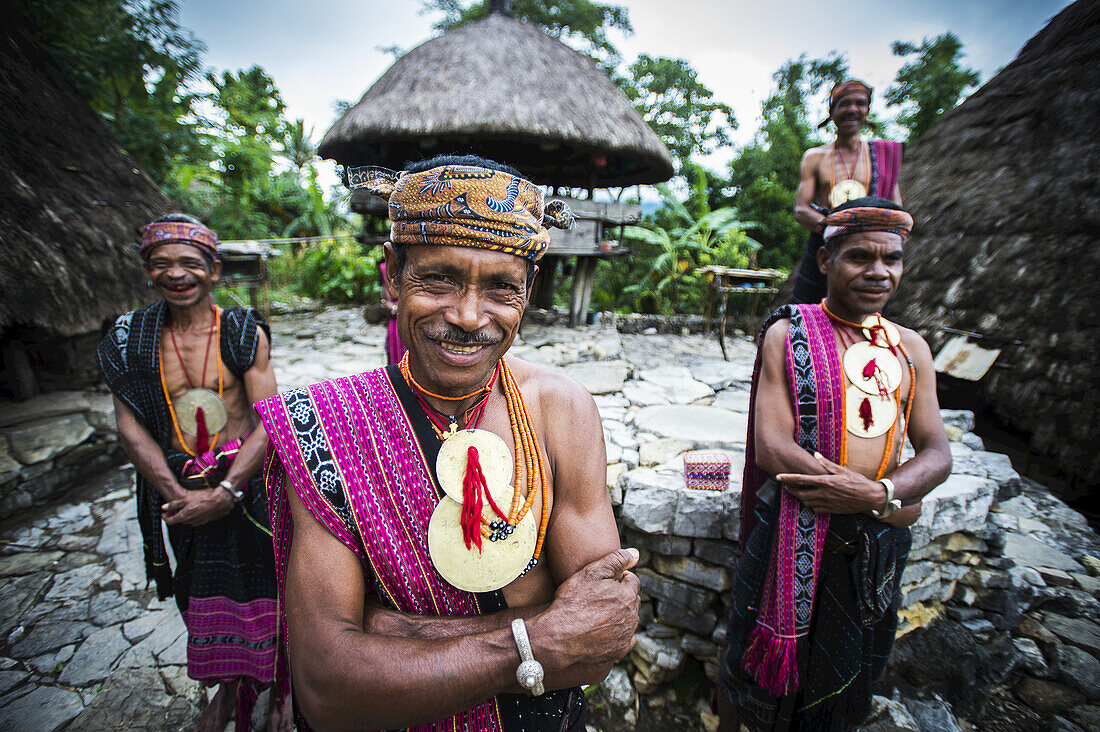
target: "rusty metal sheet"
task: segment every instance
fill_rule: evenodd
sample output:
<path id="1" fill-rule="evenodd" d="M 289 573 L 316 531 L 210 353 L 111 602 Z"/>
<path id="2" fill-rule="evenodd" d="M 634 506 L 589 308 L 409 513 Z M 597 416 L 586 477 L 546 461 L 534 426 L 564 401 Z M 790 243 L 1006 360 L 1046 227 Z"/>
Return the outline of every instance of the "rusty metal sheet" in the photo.
<path id="1" fill-rule="evenodd" d="M 1001 349 L 986 349 L 969 342 L 965 336 L 955 336 L 949 340 L 935 357 L 934 364 L 936 371 L 964 380 L 977 381 L 983 377 L 1001 353 Z"/>

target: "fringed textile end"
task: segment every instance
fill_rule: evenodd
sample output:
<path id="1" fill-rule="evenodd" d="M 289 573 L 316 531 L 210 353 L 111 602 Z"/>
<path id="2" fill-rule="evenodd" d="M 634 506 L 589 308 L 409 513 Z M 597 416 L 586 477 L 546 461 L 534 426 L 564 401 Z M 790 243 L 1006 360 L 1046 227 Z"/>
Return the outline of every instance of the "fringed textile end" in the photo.
<path id="1" fill-rule="evenodd" d="M 760 687 L 773 696 L 780 697 L 794 692 L 798 688 L 797 659 L 797 641 L 793 638 L 780 638 L 768 629 L 758 625 L 752 630 L 748 647 L 742 661 L 742 666 L 757 682 Z"/>

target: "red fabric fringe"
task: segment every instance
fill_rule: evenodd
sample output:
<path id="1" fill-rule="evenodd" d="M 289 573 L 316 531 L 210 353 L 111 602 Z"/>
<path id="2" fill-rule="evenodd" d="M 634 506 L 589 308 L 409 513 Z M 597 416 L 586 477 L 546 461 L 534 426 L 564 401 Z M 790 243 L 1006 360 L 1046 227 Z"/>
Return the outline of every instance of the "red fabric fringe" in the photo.
<path id="1" fill-rule="evenodd" d="M 860 404 L 859 411 L 859 415 L 863 422 L 864 428 L 867 431 L 873 423 L 873 414 L 869 399 L 865 397 Z"/>
<path id="2" fill-rule="evenodd" d="M 482 546 L 482 538 L 480 530 L 483 505 L 483 492 L 487 494 L 487 485 L 481 468 L 477 448 L 471 445 L 468 449 L 468 456 L 463 484 L 463 502 L 461 516 L 461 523 L 465 545 L 468 551 L 472 545 L 477 547 L 480 553 Z"/>
<path id="3" fill-rule="evenodd" d="M 776 697 L 784 696 L 797 690 L 799 682 L 797 668 L 797 643 L 795 638 L 787 639 L 780 638 L 758 624 L 751 633 L 749 644 L 742 661 L 742 667 L 755 678 L 761 688 Z"/>
<path id="4" fill-rule="evenodd" d="M 208 451 L 209 447 L 209 436 L 206 425 L 204 410 L 200 407 L 198 407 L 195 414 L 196 426 L 196 446 L 195 451 L 198 456 Z"/>

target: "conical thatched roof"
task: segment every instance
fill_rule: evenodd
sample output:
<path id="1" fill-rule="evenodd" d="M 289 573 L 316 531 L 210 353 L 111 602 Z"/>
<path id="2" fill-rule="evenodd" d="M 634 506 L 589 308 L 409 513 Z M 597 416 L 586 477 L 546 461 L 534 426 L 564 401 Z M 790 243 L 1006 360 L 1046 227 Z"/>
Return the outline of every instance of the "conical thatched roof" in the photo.
<path id="1" fill-rule="evenodd" d="M 1017 58 L 912 146 L 902 170 L 901 189 L 916 218 L 915 233 L 906 245 L 906 271 L 893 313 L 923 332 L 936 350 L 948 336 L 939 329 L 945 326 L 987 335 L 976 344 L 1004 347 L 998 361 L 976 387 L 1001 418 L 1031 434 L 1031 447 L 1054 458 L 1068 475 L 1093 484 L 1100 480 L 1100 316 L 1098 312 L 1100 285 L 1100 117 L 1096 108 L 1100 79 L 1100 1 L 1080 0 L 1060 13 L 1024 47 Z"/>
<path id="2" fill-rule="evenodd" d="M 473 153 L 512 164 L 540 184 L 576 187 L 610 187 L 666 181 L 674 173 L 668 150 L 631 105 L 623 92 L 589 59 L 531 25 L 501 13 L 488 15 L 423 43 L 400 58 L 367 90 L 362 99 L 333 125 L 320 144 L 319 153 L 346 165 L 376 164 L 400 170 L 409 161 L 445 153 Z"/>
<path id="3" fill-rule="evenodd" d="M 19 23 L 10 23 L 0 33 L 0 170 L 0 330 L 21 325 L 42 328 L 64 336 L 96 330 L 104 319 L 130 309 L 147 289 L 136 247 L 138 226 L 174 207 L 151 180 L 122 153 L 96 114 L 73 88 L 56 62 L 21 29 Z"/>

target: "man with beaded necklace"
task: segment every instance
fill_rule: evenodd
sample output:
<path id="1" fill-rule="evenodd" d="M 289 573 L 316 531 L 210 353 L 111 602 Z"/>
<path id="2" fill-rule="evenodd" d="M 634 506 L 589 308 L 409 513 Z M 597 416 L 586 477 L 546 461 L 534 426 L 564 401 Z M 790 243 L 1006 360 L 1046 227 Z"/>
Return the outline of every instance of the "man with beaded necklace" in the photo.
<path id="1" fill-rule="evenodd" d="M 753 380 L 742 496 L 741 557 L 735 577 L 728 639 L 719 672 L 718 705 L 724 730 L 832 730 L 855 729 L 869 712 L 873 685 L 882 674 L 896 631 L 900 581 L 909 548 L 909 526 L 919 519 L 921 498 L 950 475 L 951 456 L 938 405 L 931 354 L 921 336 L 880 316 L 902 276 L 902 243 L 914 223 L 909 214 L 888 199 L 867 197 L 844 203 L 823 220 L 824 245 L 816 261 L 827 282 L 827 296 L 821 304 L 784 306 L 764 326 Z M 903 463 L 900 449 L 908 435 L 915 456 Z"/>
<path id="2" fill-rule="evenodd" d="M 167 214 L 143 228 L 139 251 L 158 301 L 119 317 L 99 345 L 97 355 L 101 375 L 112 392 L 120 441 L 137 470 L 137 503 L 148 580 L 155 583 L 159 599 L 174 596 L 188 630 L 187 674 L 207 685 L 220 687 L 197 724 L 199 730 L 222 730 L 235 710 L 237 731 L 250 729 L 252 707 L 261 690 L 275 682 L 277 640 L 275 575 L 266 498 L 258 473 L 268 444 L 250 402 L 276 392 L 275 379 L 269 357 L 269 328 L 255 309 L 218 309 L 210 292 L 221 272 L 216 234 L 186 214 Z M 290 717 L 277 706 L 269 718 L 269 729 L 289 729 Z M 166 525 L 175 565 L 174 572 L 163 542 L 162 523 Z M 274 698 L 283 699 L 286 688 L 279 684 Z"/>
<path id="3" fill-rule="evenodd" d="M 866 196 L 876 196 L 902 204 L 898 183 L 903 147 L 901 143 L 879 139 L 867 141 L 860 135 L 868 120 L 873 89 L 861 80 L 848 79 L 834 85 L 829 94 L 829 116 L 817 126 L 821 129 L 831 122 L 836 126 L 836 137 L 833 142 L 806 150 L 800 166 L 800 181 L 796 192 L 794 212 L 797 222 L 809 231 L 806 252 L 794 276 L 791 304 L 818 303 L 825 296 L 826 282 L 817 265 L 817 252 L 823 245 L 823 220 L 830 210 L 849 200 Z"/>
<path id="4" fill-rule="evenodd" d="M 470 156 L 434 158 L 397 173 L 374 167 L 349 170 L 350 184 L 387 199 L 393 227 L 385 248 L 387 293 L 397 301 L 397 326 L 408 353 L 399 364 L 287 392 L 256 405 L 271 441 L 265 472 L 275 531 L 277 564 L 298 727 L 445 730 L 585 730 L 584 696 L 578 685 L 599 681 L 633 645 L 639 604 L 636 550 L 621 550 L 605 482 L 605 454 L 600 417 L 587 390 L 564 376 L 505 355 L 516 335 L 549 234 L 545 227 L 571 224 L 569 210 L 557 201 L 544 205 L 541 190 L 507 166 Z"/>

